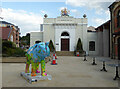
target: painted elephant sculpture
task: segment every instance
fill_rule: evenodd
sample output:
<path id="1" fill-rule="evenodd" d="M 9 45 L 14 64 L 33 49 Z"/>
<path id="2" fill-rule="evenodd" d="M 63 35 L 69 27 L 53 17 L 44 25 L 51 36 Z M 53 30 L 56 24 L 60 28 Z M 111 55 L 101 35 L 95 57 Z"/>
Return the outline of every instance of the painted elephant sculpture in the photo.
<path id="1" fill-rule="evenodd" d="M 37 43 L 28 49 L 28 50 L 26 54 L 26 60 L 27 58 L 26 63 L 25 73 L 29 73 L 29 68 L 30 64 L 32 64 L 31 71 L 31 76 L 36 76 L 36 73 L 40 73 L 39 69 L 39 65 L 41 62 L 41 75 L 43 76 L 47 76 L 46 72 L 45 71 L 45 57 L 51 56 L 50 55 L 50 51 L 48 46 L 49 42 L 43 43 L 45 42 L 40 42 L 42 43 Z"/>

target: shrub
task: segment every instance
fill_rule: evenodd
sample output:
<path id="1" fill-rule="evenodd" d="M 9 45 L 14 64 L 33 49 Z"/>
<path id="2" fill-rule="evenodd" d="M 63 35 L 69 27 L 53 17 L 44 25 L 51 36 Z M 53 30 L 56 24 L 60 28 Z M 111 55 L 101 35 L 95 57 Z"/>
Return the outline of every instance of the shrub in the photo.
<path id="1" fill-rule="evenodd" d="M 15 47 L 15 44 L 13 42 L 9 41 L 2 41 L 2 47 L 13 48 Z"/>
<path id="2" fill-rule="evenodd" d="M 14 49 L 10 48 L 7 48 L 7 53 L 6 51 L 7 56 L 12 56 L 14 53 Z"/>
<path id="3" fill-rule="evenodd" d="M 76 50 L 79 51 L 83 51 L 82 43 L 80 38 L 79 37 L 77 44 Z"/>
<path id="4" fill-rule="evenodd" d="M 22 49 L 21 48 L 17 48 L 13 49 L 14 48 L 8 48 L 6 54 L 4 54 L 4 56 L 8 56 L 11 57 L 9 56 L 16 57 L 24 57 L 26 52 Z"/>
<path id="5" fill-rule="evenodd" d="M 20 48 L 15 48 L 17 49 L 13 49 L 15 50 L 13 56 L 24 57 L 26 52 L 22 49 Z"/>
<path id="6" fill-rule="evenodd" d="M 4 46 L 2 48 L 2 53 L 6 53 L 7 52 L 7 48 L 8 47 Z"/>
<path id="7" fill-rule="evenodd" d="M 54 52 L 55 50 L 55 48 L 53 44 L 52 40 L 50 40 L 49 45 L 50 52 Z"/>
<path id="8" fill-rule="evenodd" d="M 76 52 L 83 53 L 84 51 L 82 45 L 81 39 L 79 37 L 76 48 L 74 52 L 75 56 L 76 54 Z"/>
<path id="9" fill-rule="evenodd" d="M 16 57 L 24 57 L 25 55 L 25 51 L 23 49 L 15 47 L 15 44 L 13 42 L 9 41 L 3 41 L 2 44 L 3 45 L 2 48 L 2 56 L 5 57 L 11 57 L 9 56 Z"/>

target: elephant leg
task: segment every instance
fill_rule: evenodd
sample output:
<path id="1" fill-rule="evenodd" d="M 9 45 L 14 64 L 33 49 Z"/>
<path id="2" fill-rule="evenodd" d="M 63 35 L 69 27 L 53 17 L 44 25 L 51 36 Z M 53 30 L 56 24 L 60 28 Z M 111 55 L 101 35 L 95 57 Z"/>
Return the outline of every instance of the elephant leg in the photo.
<path id="1" fill-rule="evenodd" d="M 45 71 L 45 60 L 41 60 L 41 75 L 43 76 L 47 76 L 46 72 Z"/>
<path id="2" fill-rule="evenodd" d="M 30 64 L 26 64 L 26 66 L 25 73 L 29 73 L 29 68 Z"/>
<path id="3" fill-rule="evenodd" d="M 32 67 L 31 71 L 32 69 L 31 73 L 31 76 L 36 76 L 36 71 L 35 64 L 36 63 L 32 62 L 31 61 Z"/>
<path id="4" fill-rule="evenodd" d="M 28 58 L 27 56 L 27 60 L 25 69 L 25 73 L 29 73 L 29 69 L 30 63 Z"/>
<path id="5" fill-rule="evenodd" d="M 40 73 L 39 68 L 39 62 L 37 62 L 36 65 L 36 73 Z"/>

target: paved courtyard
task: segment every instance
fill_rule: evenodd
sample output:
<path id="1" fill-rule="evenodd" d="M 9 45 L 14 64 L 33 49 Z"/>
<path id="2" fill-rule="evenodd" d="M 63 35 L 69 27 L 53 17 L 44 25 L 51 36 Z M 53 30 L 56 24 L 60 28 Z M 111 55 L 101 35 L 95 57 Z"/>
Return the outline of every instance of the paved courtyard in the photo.
<path id="1" fill-rule="evenodd" d="M 92 64 L 91 66 L 92 61 L 91 57 L 88 57 L 87 60 L 89 61 L 83 61 L 83 57 L 65 56 L 59 56 L 57 61 L 58 63 L 58 65 L 50 65 L 50 63 L 49 61 L 46 65 L 47 73 L 51 75 L 52 75 L 52 80 L 43 80 L 33 84 L 29 84 L 25 79 L 20 76 L 20 72 L 23 72 L 25 68 L 25 64 L 23 63 L 3 63 L 2 66 L 2 87 L 118 87 L 118 80 L 116 81 L 113 80 L 113 78 L 115 75 L 115 69 L 114 67 L 106 66 L 106 69 L 109 71 L 107 72 L 100 71 L 101 67 L 102 69 L 102 62 L 98 61 L 96 61 L 97 65 L 93 66 Z M 106 62 L 109 64 L 116 62 L 112 60 L 113 61 Z"/>

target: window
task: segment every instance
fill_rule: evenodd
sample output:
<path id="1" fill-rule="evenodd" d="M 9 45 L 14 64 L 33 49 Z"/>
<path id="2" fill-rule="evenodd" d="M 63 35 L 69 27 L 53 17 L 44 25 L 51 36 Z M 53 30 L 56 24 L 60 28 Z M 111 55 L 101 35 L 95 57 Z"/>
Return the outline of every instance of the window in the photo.
<path id="1" fill-rule="evenodd" d="M 64 32 L 60 35 L 63 36 L 68 36 L 70 35 L 66 32 Z"/>
<path id="2" fill-rule="evenodd" d="M 43 24 L 41 24 L 40 29 L 42 32 L 43 30 Z"/>
<path id="3" fill-rule="evenodd" d="M 11 40 L 13 43 L 13 35 L 11 35 Z"/>
<path id="4" fill-rule="evenodd" d="M 89 51 L 95 51 L 95 42 L 94 41 L 90 41 L 89 44 Z"/>
<path id="5" fill-rule="evenodd" d="M 119 9 L 117 16 L 117 27 L 120 27 L 120 11 Z"/>

